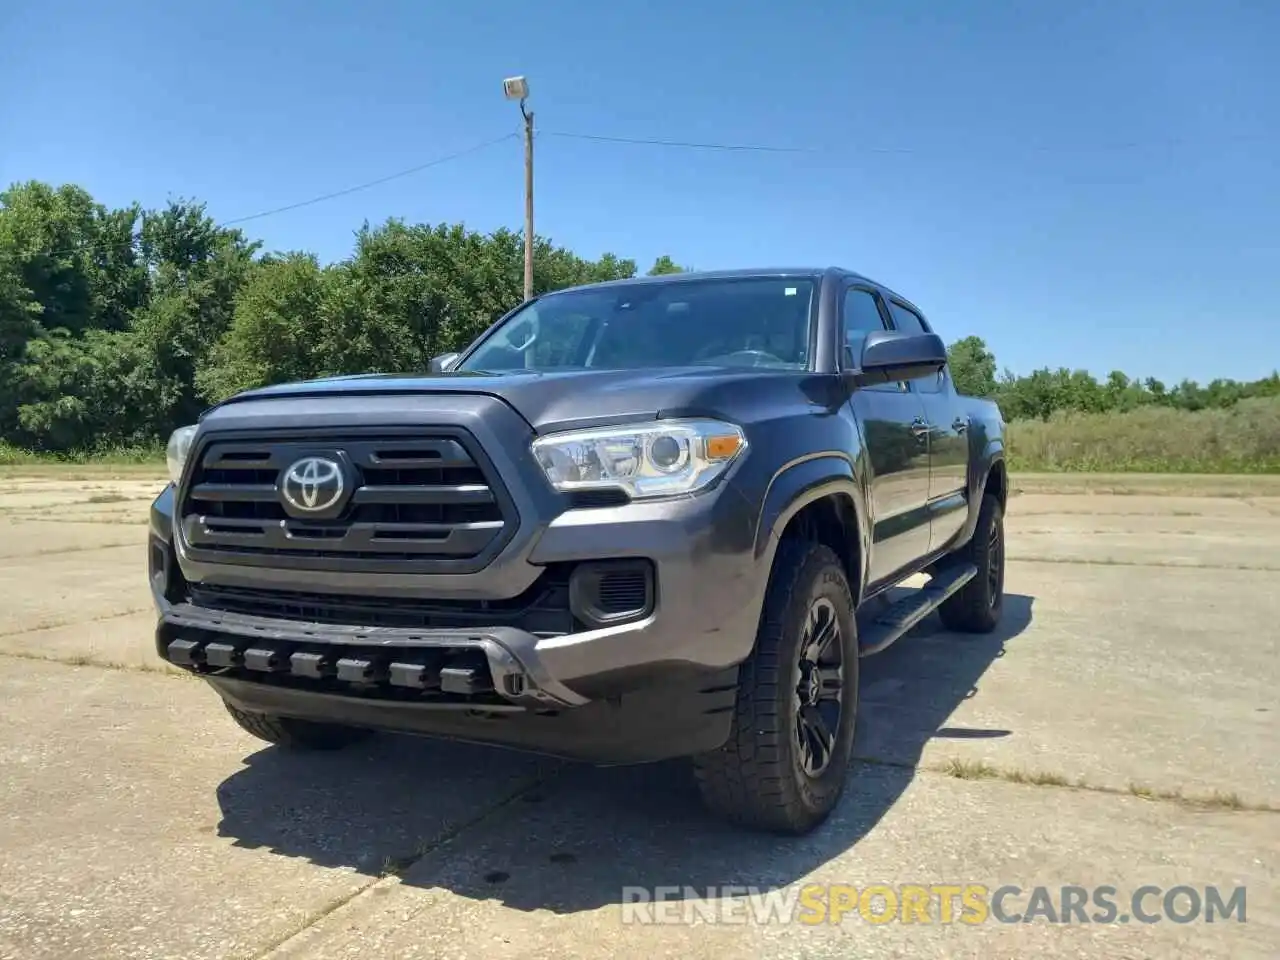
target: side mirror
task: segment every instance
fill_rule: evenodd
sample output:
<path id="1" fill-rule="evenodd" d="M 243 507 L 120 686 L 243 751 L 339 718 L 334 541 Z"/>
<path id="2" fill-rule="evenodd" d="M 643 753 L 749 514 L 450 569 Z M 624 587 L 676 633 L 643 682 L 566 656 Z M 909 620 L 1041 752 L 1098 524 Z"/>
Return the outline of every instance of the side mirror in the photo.
<path id="1" fill-rule="evenodd" d="M 945 343 L 938 335 L 930 333 L 915 333 L 885 330 L 871 332 L 865 337 L 859 369 L 848 374 L 858 386 L 915 379 L 930 376 L 939 372 L 948 363 Z"/>
<path id="2" fill-rule="evenodd" d="M 430 360 L 429 367 L 431 373 L 436 374 L 449 371 L 460 356 L 459 352 L 450 352 L 435 357 Z"/>

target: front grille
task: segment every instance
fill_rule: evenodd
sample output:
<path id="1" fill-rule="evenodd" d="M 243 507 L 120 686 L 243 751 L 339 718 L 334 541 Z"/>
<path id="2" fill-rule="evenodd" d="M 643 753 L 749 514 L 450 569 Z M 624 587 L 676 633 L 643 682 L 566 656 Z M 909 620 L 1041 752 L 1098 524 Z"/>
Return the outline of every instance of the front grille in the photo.
<path id="1" fill-rule="evenodd" d="M 652 613 L 656 591 L 652 564 L 646 560 L 607 560 L 549 565 L 527 589 L 512 598 L 485 600 L 376 596 L 238 587 L 208 582 L 183 583 L 181 601 L 206 611 L 315 625 L 332 625 L 355 628 L 435 631 L 508 627 L 548 638 L 640 619 Z"/>
<path id="2" fill-rule="evenodd" d="M 360 437 L 211 435 L 195 454 L 182 499 L 181 519 L 184 538 L 194 558 L 251 565 L 281 562 L 302 568 L 383 571 L 390 564 L 413 564 L 407 570 L 473 569 L 488 561 L 515 529 L 514 509 L 471 437 L 462 431 L 431 431 L 430 435 Z M 285 502 L 286 471 L 311 457 L 341 468 L 342 494 L 332 508 L 307 516 Z"/>
<path id="3" fill-rule="evenodd" d="M 545 571 L 532 586 L 515 598 L 491 601 L 472 601 L 324 594 L 230 587 L 208 583 L 191 583 L 188 589 L 188 602 L 203 609 L 274 619 L 359 627 L 433 630 L 510 626 L 544 637 L 558 636 L 574 632 L 575 623 L 569 602 L 569 568 L 556 566 Z"/>

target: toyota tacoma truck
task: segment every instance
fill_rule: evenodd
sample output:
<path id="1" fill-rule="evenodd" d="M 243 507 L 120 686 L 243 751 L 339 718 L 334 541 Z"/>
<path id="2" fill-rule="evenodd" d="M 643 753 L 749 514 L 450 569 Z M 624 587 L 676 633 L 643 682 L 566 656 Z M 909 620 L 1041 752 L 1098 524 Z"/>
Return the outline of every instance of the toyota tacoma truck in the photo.
<path id="1" fill-rule="evenodd" d="M 858 703 L 859 659 L 883 649 L 935 610 L 953 632 L 992 632 L 1002 614 L 1006 477 L 1002 418 L 994 403 L 958 395 L 948 371 L 945 345 L 918 308 L 886 287 L 848 270 L 829 268 L 690 273 L 594 284 L 536 296 L 502 317 L 462 352 L 436 357 L 426 373 L 340 377 L 254 388 L 215 406 L 170 438 L 168 484 L 150 510 L 149 578 L 158 612 L 157 654 L 209 682 L 243 729 L 282 748 L 335 750 L 382 730 L 492 744 L 609 765 L 688 757 L 704 800 L 714 813 L 752 829 L 802 835 L 828 817 L 848 780 Z M 886 593 L 917 573 L 925 586 Z"/>

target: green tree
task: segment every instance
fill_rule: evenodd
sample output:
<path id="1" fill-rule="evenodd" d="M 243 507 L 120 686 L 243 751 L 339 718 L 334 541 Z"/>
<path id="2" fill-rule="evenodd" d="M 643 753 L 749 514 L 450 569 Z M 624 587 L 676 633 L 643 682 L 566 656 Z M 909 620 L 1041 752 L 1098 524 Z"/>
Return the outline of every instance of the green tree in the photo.
<path id="1" fill-rule="evenodd" d="M 308 252 L 261 255 L 259 243 L 214 221 L 198 201 L 179 200 L 146 212 L 136 204 L 110 210 L 77 186 L 25 182 L 0 192 L 0 440 L 51 451 L 85 450 L 108 444 L 156 442 L 175 425 L 193 420 L 207 403 L 264 383 L 373 371 L 410 373 L 425 370 L 431 356 L 465 346 L 522 300 L 523 242 L 520 234 L 506 229 L 483 234 L 459 224 L 409 224 L 399 219 L 361 228 L 349 259 L 323 266 Z M 1120 413 L 1150 406 L 1209 412 L 1280 396 L 1280 373 L 1251 382 L 1185 380 L 1174 386 L 1113 371 L 1101 382 L 1086 371 L 1044 367 L 1024 375 L 997 373 L 996 359 L 979 336 L 967 336 L 948 348 L 953 376 L 961 393 L 996 398 L 1007 420 L 1047 420 L 1060 413 Z M 637 275 L 636 262 L 607 252 L 593 261 L 538 236 L 534 251 L 534 293 Z M 648 276 L 685 271 L 666 254 L 655 259 Z"/>
<path id="2" fill-rule="evenodd" d="M 19 284 L 39 307 L 39 320 L 43 330 L 63 329 L 76 334 L 91 329 L 121 330 L 127 327 L 130 314 L 146 297 L 147 275 L 136 254 L 134 229 L 140 213 L 138 206 L 109 211 L 78 186 L 55 187 L 31 181 L 0 192 L 0 257 L 17 276 L 11 281 Z"/>
<path id="3" fill-rule="evenodd" d="M 232 322 L 195 377 L 201 394 L 209 400 L 220 400 L 246 388 L 282 381 L 309 379 L 318 375 L 325 367 L 322 306 L 325 285 L 323 272 L 313 254 L 294 253 L 266 259 L 257 266 L 237 294 Z"/>
<path id="4" fill-rule="evenodd" d="M 988 350 L 984 340 L 976 336 L 968 336 L 952 344 L 948 350 L 948 361 L 952 378 L 959 394 L 977 397 L 993 397 L 997 390 L 995 356 Z"/>
<path id="5" fill-rule="evenodd" d="M 522 302 L 523 241 L 509 229 L 483 235 L 459 224 L 413 225 L 392 219 L 376 229 L 366 224 L 358 234 L 355 255 L 347 262 L 322 269 L 311 255 L 295 254 L 264 259 L 238 295 L 234 319 L 198 380 L 205 399 L 213 400 L 261 384 L 321 376 L 375 371 L 424 372 L 433 356 L 466 346 L 501 316 Z M 635 276 L 635 263 L 607 253 L 596 261 L 585 260 L 538 237 L 534 247 L 534 294 L 574 285 Z"/>
<path id="6" fill-rule="evenodd" d="M 96 449 L 116 445 L 144 444 L 156 438 L 157 422 L 148 412 L 155 396 L 155 385 L 148 376 L 147 361 L 131 334 L 90 329 L 83 337 L 73 337 L 60 329 L 52 335 L 30 341 L 23 363 L 15 370 L 14 385 L 17 396 L 17 440 L 26 447 L 55 452 Z"/>
<path id="7" fill-rule="evenodd" d="M 49 450 L 84 449 L 139 437 L 157 439 L 175 423 L 196 417 L 202 405 L 194 380 L 209 350 L 229 325 L 238 289 L 253 266 L 255 246 L 238 232 L 219 227 L 199 204 L 177 201 L 156 212 L 141 212 L 137 205 L 109 211 L 78 187 L 19 184 L 0 194 L 0 372 L 0 437 Z"/>
<path id="8" fill-rule="evenodd" d="M 239 230 L 221 228 L 208 216 L 203 204 L 180 200 L 171 202 L 162 210 L 144 216 L 140 245 L 152 279 L 152 295 L 147 305 L 135 313 L 133 329 L 151 363 L 151 377 L 156 386 L 157 416 L 162 422 L 175 425 L 192 421 L 206 404 L 196 379 L 211 359 L 212 350 L 230 328 L 239 291 L 260 266 L 253 258 L 260 245 L 247 239 Z"/>
<path id="9" fill-rule="evenodd" d="M 22 284 L 19 272 L 6 252 L 0 252 L 0 440 L 15 437 L 18 425 L 17 396 L 17 368 L 26 351 L 28 342 L 40 332 L 40 306 Z"/>
<path id="10" fill-rule="evenodd" d="M 674 274 L 687 272 L 687 268 L 680 266 L 669 256 L 664 254 L 656 259 L 653 265 L 647 273 L 648 276 L 654 276 Z"/>

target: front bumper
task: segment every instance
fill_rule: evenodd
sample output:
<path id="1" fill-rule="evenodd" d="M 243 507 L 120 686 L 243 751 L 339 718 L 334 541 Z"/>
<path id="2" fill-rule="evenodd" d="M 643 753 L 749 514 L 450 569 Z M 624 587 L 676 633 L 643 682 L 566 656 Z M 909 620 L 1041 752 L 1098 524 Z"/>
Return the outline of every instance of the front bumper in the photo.
<path id="1" fill-rule="evenodd" d="M 540 529 L 520 533 L 492 568 L 466 577 L 421 575 L 346 578 L 345 590 L 369 598 L 407 603 L 441 593 L 476 610 L 526 588 L 543 570 L 594 561 L 643 559 L 653 566 L 654 604 L 643 619 L 551 636 L 507 624 L 475 622 L 456 628 L 362 625 L 243 614 L 192 604 L 190 587 L 201 583 L 274 588 L 285 579 L 292 588 L 297 572 L 218 564 L 185 562 L 174 522 L 174 490 L 168 488 L 151 506 L 151 587 L 158 612 L 157 653 L 205 678 L 225 699 L 246 710 L 504 745 L 600 762 L 640 762 L 715 749 L 728 734 L 736 690 L 737 665 L 749 654 L 755 636 L 764 586 L 754 554 L 754 512 L 730 483 L 707 495 L 678 501 L 548 511 L 535 519 Z M 322 576 L 312 589 L 334 590 L 338 582 Z"/>
<path id="2" fill-rule="evenodd" d="M 180 604 L 161 613 L 156 642 L 160 655 L 206 679 L 225 700 L 247 711 L 497 745 L 599 763 L 649 762 L 716 749 L 728 736 L 736 692 L 737 667 L 714 671 L 690 665 L 653 664 L 621 694 L 589 701 L 545 673 L 541 660 L 527 652 L 537 639 L 508 628 L 489 631 L 387 631 L 358 637 L 357 629 L 222 615 Z M 332 673 L 317 669 L 326 661 L 333 664 Z M 525 660 L 518 660 L 512 649 L 525 650 Z"/>

